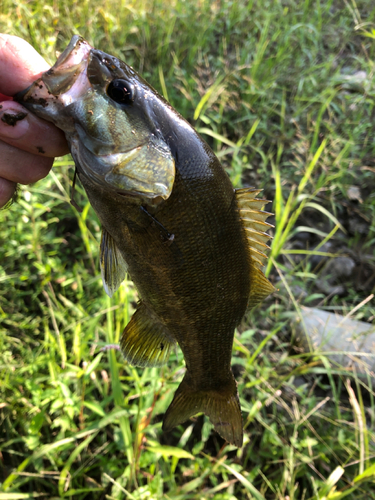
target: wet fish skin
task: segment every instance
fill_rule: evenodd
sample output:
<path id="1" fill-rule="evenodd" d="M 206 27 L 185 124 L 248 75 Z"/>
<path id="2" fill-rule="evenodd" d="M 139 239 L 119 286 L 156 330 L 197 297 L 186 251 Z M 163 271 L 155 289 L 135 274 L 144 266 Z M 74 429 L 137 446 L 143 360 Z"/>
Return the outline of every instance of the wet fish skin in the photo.
<path id="1" fill-rule="evenodd" d="M 268 235 L 264 232 L 269 225 L 265 221 L 267 214 L 260 210 L 264 202 L 256 198 L 257 190 L 234 190 L 227 175 L 212 151 L 191 126 L 146 82 L 130 67 L 112 56 L 92 48 L 81 37 L 75 37 L 53 67 L 28 89 L 18 95 L 18 99 L 29 109 L 60 127 L 67 136 L 80 180 L 103 227 L 100 253 L 103 282 L 107 293 L 113 294 L 128 271 L 138 290 L 141 300 L 121 339 L 121 346 L 127 361 L 139 366 L 157 366 L 166 362 L 170 351 L 177 341 L 182 350 L 186 364 L 186 373 L 164 418 L 163 429 L 169 430 L 200 411 L 208 415 L 220 435 L 235 446 L 242 446 L 242 421 L 236 383 L 231 370 L 231 355 L 234 331 L 249 305 L 253 306 L 274 289 L 261 272 Z M 125 86 L 124 103 L 115 101 L 121 92 L 109 91 L 112 81 Z"/>

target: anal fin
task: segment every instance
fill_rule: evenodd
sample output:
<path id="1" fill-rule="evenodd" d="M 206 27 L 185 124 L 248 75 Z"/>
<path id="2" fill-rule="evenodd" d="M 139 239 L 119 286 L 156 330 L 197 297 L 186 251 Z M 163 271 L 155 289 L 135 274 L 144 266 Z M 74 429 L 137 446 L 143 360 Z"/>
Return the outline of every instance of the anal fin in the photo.
<path id="1" fill-rule="evenodd" d="M 100 246 L 100 262 L 101 274 L 104 288 L 108 296 L 112 297 L 124 279 L 127 271 L 127 266 L 125 261 L 115 242 L 112 237 L 105 228 L 103 228 Z"/>
<path id="2" fill-rule="evenodd" d="M 131 364 L 135 366 L 145 367 L 160 366 L 167 362 L 171 349 L 175 346 L 175 342 L 167 329 L 148 309 L 142 302 L 138 307 L 124 331 L 120 343 L 122 351 L 126 360 Z"/>
<path id="3" fill-rule="evenodd" d="M 261 190 L 252 188 L 236 189 L 236 197 L 241 221 L 246 234 L 249 253 L 251 258 L 250 269 L 250 279 L 251 283 L 248 301 L 248 307 L 254 307 L 276 289 L 273 286 L 264 275 L 261 269 L 264 265 L 267 258 L 266 252 L 269 248 L 267 241 L 272 238 L 266 231 L 273 226 L 265 221 L 272 213 L 263 211 L 264 205 L 270 201 L 256 198 Z"/>

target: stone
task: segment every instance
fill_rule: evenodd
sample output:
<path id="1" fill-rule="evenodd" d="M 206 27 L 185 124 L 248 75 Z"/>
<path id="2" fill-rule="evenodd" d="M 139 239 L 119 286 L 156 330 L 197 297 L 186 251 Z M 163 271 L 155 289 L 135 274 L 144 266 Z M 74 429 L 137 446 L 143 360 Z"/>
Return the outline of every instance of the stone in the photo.
<path id="1" fill-rule="evenodd" d="M 301 345 L 307 350 L 324 353 L 327 352 L 327 357 L 332 361 L 347 368 L 351 368 L 355 367 L 358 372 L 372 373 L 373 381 L 373 385 L 375 385 L 375 326 L 365 322 L 355 320 L 333 313 L 328 312 L 315 308 L 301 307 L 301 317 L 297 317 L 294 323 L 296 328 L 297 338 Z"/>
<path id="2" fill-rule="evenodd" d="M 349 278 L 351 275 L 356 265 L 354 260 L 351 257 L 340 256 L 333 259 L 327 263 L 322 271 L 322 275 L 330 275 L 330 280 L 328 281 L 335 280 Z"/>

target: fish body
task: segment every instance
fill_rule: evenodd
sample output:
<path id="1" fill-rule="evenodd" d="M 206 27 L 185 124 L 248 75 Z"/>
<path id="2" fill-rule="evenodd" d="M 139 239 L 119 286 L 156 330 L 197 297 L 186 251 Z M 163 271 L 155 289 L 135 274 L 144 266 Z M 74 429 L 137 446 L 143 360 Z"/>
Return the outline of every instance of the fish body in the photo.
<path id="1" fill-rule="evenodd" d="M 159 366 L 166 362 L 170 351 L 177 341 L 182 350 L 186 365 L 186 373 L 164 418 L 163 429 L 168 430 L 201 411 L 208 415 L 220 435 L 237 446 L 242 444 L 242 420 L 236 385 L 231 368 L 231 356 L 234 331 L 248 307 L 256 304 L 274 289 L 260 270 L 265 258 L 264 250 L 269 237 L 265 232 L 269 225 L 265 221 L 268 214 L 261 211 L 265 202 L 256 198 L 259 190 L 250 189 L 234 190 L 228 177 L 214 153 L 191 126 L 146 82 L 131 68 L 120 60 L 93 48 L 80 37 L 75 36 L 54 66 L 30 87 L 18 95 L 17 99 L 37 115 L 53 122 L 65 132 L 80 180 L 103 228 L 100 250 L 100 262 L 104 287 L 110 296 L 115 292 L 128 271 L 138 290 L 141 300 L 121 339 L 121 347 L 125 357 L 130 363 L 139 366 Z"/>

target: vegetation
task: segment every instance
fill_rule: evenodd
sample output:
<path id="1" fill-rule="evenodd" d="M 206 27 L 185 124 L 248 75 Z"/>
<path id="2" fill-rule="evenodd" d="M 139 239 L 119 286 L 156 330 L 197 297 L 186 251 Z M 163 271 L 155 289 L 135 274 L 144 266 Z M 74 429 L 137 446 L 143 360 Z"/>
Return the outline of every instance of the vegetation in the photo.
<path id="1" fill-rule="evenodd" d="M 374 322 L 375 228 L 375 149 L 374 118 L 375 4 L 368 0 L 262 0 L 217 1 L 149 0 L 127 2 L 120 0 L 56 0 L 52 3 L 32 0 L 1 0 L 0 31 L 26 38 L 51 64 L 75 32 L 80 34 L 96 47 L 122 58 L 134 67 L 188 119 L 214 148 L 236 187 L 252 185 L 263 188 L 276 219 L 268 274 L 280 291 L 245 317 L 234 342 L 233 363 L 239 389 L 245 427 L 245 444 L 240 450 L 225 444 L 202 415 L 163 435 L 160 422 L 182 376 L 184 364 L 180 350 L 163 369 L 135 369 L 124 362 L 119 352 L 101 347 L 117 342 L 134 309 L 137 293 L 131 281 L 125 281 L 112 300 L 105 295 L 100 279 L 98 257 L 99 223 L 79 185 L 75 197 L 82 213 L 69 204 L 73 167 L 70 157 L 57 159 L 52 173 L 42 182 L 21 188 L 19 201 L 0 216 L 0 500 L 33 498 L 102 499 L 289 499 L 375 499 L 375 430 L 374 373 L 363 376 L 332 361 L 325 352 L 305 352 L 295 343 L 293 321 L 303 305 L 314 305 L 368 322 Z M 327 293 L 316 287 L 322 271 L 322 263 L 343 253 L 351 255 L 357 265 L 355 275 L 344 280 L 343 294 Z"/>

